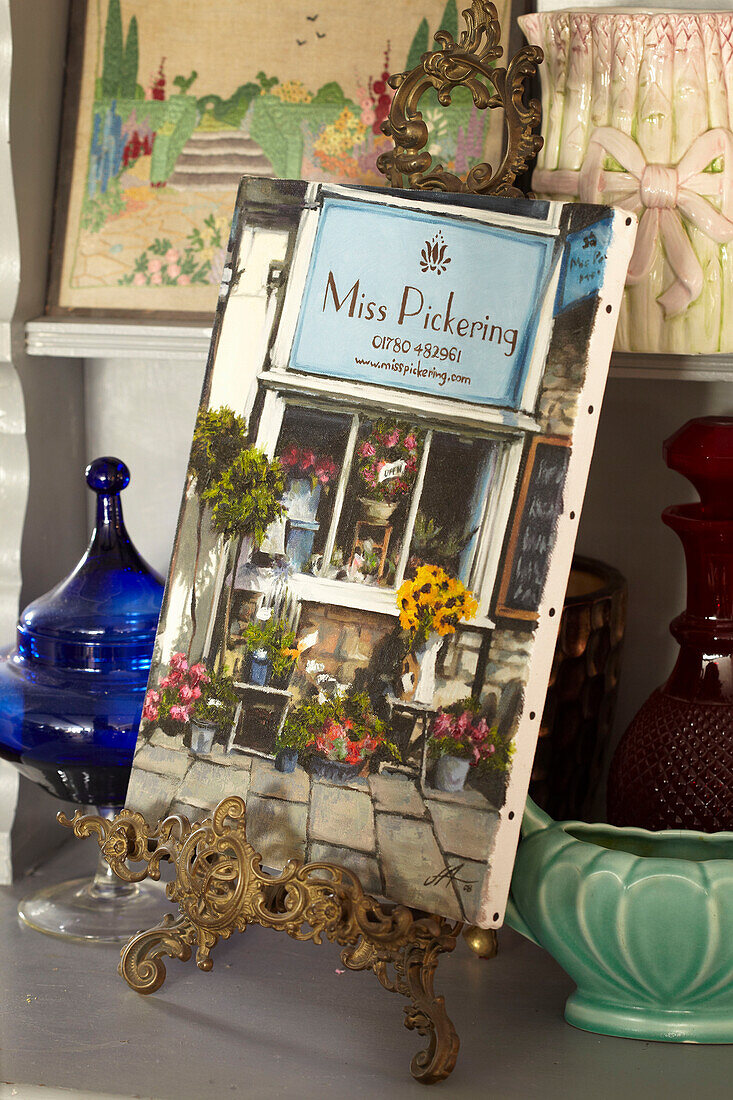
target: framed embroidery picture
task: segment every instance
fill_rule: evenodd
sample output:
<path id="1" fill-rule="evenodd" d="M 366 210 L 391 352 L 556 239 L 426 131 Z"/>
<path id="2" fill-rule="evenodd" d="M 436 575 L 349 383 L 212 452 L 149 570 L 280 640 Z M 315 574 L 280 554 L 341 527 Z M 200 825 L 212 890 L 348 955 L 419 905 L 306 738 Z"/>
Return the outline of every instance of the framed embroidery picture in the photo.
<path id="1" fill-rule="evenodd" d="M 501 922 L 623 286 L 636 229 L 631 216 L 605 207 L 248 178 L 242 180 L 128 795 L 128 806 L 154 821 L 171 811 L 199 820 L 229 793 L 246 799 L 248 837 L 269 867 L 280 867 L 290 857 L 332 861 L 355 869 L 368 892 L 487 927 Z"/>
<path id="2" fill-rule="evenodd" d="M 54 313 L 179 316 L 213 315 L 238 182 L 242 174 L 385 185 L 376 167 L 377 155 L 391 146 L 380 130 L 392 100 L 387 76 L 413 67 L 434 46 L 433 36 L 441 27 L 456 37 L 461 27 L 458 0 L 370 0 L 324 0 L 308 5 L 299 0 L 228 0 L 215 4 L 181 0 L 74 0 L 48 311 Z M 467 89 L 459 88 L 449 108 L 440 107 L 432 91 L 422 104 L 436 158 L 460 175 L 485 158 L 496 164 L 502 145 L 502 110 L 477 110 Z M 498 0 L 498 15 L 504 20 L 510 4 Z"/>

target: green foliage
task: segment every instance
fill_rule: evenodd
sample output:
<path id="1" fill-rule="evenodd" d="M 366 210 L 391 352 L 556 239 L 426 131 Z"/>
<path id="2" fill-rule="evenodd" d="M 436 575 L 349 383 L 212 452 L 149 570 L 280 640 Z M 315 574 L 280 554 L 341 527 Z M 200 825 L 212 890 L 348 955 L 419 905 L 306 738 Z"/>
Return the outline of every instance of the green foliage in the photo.
<path id="1" fill-rule="evenodd" d="M 337 82 L 333 81 L 325 84 L 317 91 L 312 100 L 312 104 L 333 104 L 337 105 L 342 109 L 348 105 L 354 106 L 346 98 L 341 87 Z"/>
<path id="2" fill-rule="evenodd" d="M 358 117 L 359 111 L 351 101 L 343 97 L 337 98 L 333 85 L 325 85 L 310 103 L 288 103 L 273 95 L 260 95 L 255 98 L 248 121 L 250 136 L 258 143 L 273 166 L 273 174 L 283 178 L 297 178 L 301 172 L 304 144 L 303 124 L 319 127 L 333 123 L 347 106 Z M 324 98 L 318 99 L 323 91 Z"/>
<path id="3" fill-rule="evenodd" d="M 302 758 L 319 751 L 315 745 L 315 739 L 331 726 L 336 725 L 344 728 L 351 742 L 359 742 L 369 738 L 380 742 L 373 754 L 401 761 L 401 756 L 398 747 L 385 738 L 385 724 L 373 714 L 369 697 L 364 691 L 343 697 L 329 698 L 321 702 L 317 697 L 304 701 L 289 711 L 277 738 L 276 749 L 289 748 L 297 749 Z"/>
<path id="4" fill-rule="evenodd" d="M 364 561 L 359 570 L 366 576 L 372 576 L 377 574 L 380 562 L 380 557 L 372 547 L 363 546 L 363 553 Z"/>
<path id="5" fill-rule="evenodd" d="M 256 78 L 260 86 L 262 93 L 266 94 L 269 93 L 272 88 L 279 83 L 279 79 L 275 76 L 268 78 L 264 71 L 261 70 L 256 74 Z"/>
<path id="6" fill-rule="evenodd" d="M 204 221 L 204 225 L 209 231 L 207 240 L 197 226 L 190 232 L 187 238 L 188 246 L 193 252 L 201 252 L 207 247 L 218 249 L 222 247 L 224 243 L 222 233 L 220 227 L 217 223 L 215 214 L 211 212 Z"/>
<path id="7" fill-rule="evenodd" d="M 124 40 L 120 0 L 109 0 L 103 47 L 103 64 L 101 80 L 97 84 L 99 95 L 105 99 L 131 99 L 138 98 L 139 35 L 137 18 L 133 15 L 128 26 L 127 40 Z"/>
<path id="8" fill-rule="evenodd" d="M 460 538 L 452 528 L 447 530 L 419 510 L 415 520 L 411 547 L 414 555 L 422 561 L 434 563 L 450 572 L 454 572 L 456 560 L 460 555 L 470 538 Z"/>
<path id="9" fill-rule="evenodd" d="M 196 102 L 193 96 L 179 94 L 165 101 L 165 116 L 162 125 L 158 126 L 151 160 L 150 179 L 153 184 L 165 182 L 174 170 L 177 159 L 196 128 L 198 117 Z"/>
<path id="10" fill-rule="evenodd" d="M 427 19 L 423 18 L 413 39 L 408 55 L 405 67 L 406 71 L 410 71 L 418 65 L 423 54 L 429 52 L 429 31 Z"/>
<path id="11" fill-rule="evenodd" d="M 205 116 L 210 116 L 223 128 L 239 128 L 253 99 L 261 94 L 260 84 L 253 82 L 248 82 L 239 86 L 232 95 L 226 100 L 216 94 L 210 94 L 197 99 L 197 107 L 200 120 Z"/>
<path id="12" fill-rule="evenodd" d="M 277 682 L 284 682 L 289 678 L 295 659 L 295 633 L 287 630 L 281 622 L 272 618 L 264 622 L 256 618 L 248 623 L 245 633 L 248 652 L 265 650 L 272 667 L 272 677 Z"/>
<path id="13" fill-rule="evenodd" d="M 93 197 L 85 193 L 80 220 L 82 228 L 94 233 L 98 232 L 104 225 L 109 217 L 120 213 L 124 210 L 126 205 L 119 179 L 113 176 L 109 179 L 106 192 L 97 192 Z"/>
<path id="14" fill-rule="evenodd" d="M 212 528 L 226 538 L 251 536 L 256 544 L 261 543 L 270 524 L 285 513 L 281 501 L 284 491 L 284 473 L 277 459 L 270 461 L 263 452 L 253 447 L 249 447 L 238 454 L 231 464 L 217 480 L 210 483 L 200 496 L 212 505 Z"/>
<path id="15" fill-rule="evenodd" d="M 204 250 L 222 249 L 222 232 L 213 213 L 205 219 L 204 225 L 209 230 L 206 239 L 198 227 L 194 227 L 188 234 L 183 252 L 174 247 L 170 238 L 156 238 L 151 245 L 135 258 L 133 270 L 120 278 L 119 285 L 139 285 L 138 275 L 142 274 L 145 281 L 142 285 L 211 285 L 211 260 L 203 257 Z M 161 257 L 165 262 L 156 266 L 156 272 L 159 278 L 154 284 L 150 261 L 154 257 Z M 110 180 L 110 186 L 114 182 L 119 189 L 119 182 Z M 171 263 L 175 272 L 171 275 Z M 169 258 L 175 252 L 175 259 Z"/>
<path id="16" fill-rule="evenodd" d="M 228 732 L 231 728 L 238 699 L 234 691 L 232 677 L 222 671 L 209 673 L 209 681 L 201 684 L 202 692 L 201 696 L 192 707 L 191 718 L 197 722 L 215 725 L 220 732 Z"/>
<path id="17" fill-rule="evenodd" d="M 138 23 L 134 15 L 130 21 L 122 60 L 120 86 L 120 96 L 124 98 L 134 98 L 136 93 L 139 58 Z"/>
<path id="18" fill-rule="evenodd" d="M 193 70 L 187 78 L 181 74 L 175 76 L 172 82 L 175 87 L 178 87 L 180 94 L 186 94 L 189 90 L 199 75 L 196 70 Z"/>
<path id="19" fill-rule="evenodd" d="M 198 490 L 201 493 L 222 477 L 224 473 L 231 465 L 236 457 L 247 446 L 247 424 L 244 418 L 236 414 L 229 406 L 222 406 L 216 409 L 201 409 L 197 415 L 188 469 L 189 475 L 196 477 Z"/>
<path id="20" fill-rule="evenodd" d="M 102 91 L 104 97 L 110 99 L 119 95 L 123 65 L 123 36 L 120 0 L 109 0 L 103 49 Z"/>

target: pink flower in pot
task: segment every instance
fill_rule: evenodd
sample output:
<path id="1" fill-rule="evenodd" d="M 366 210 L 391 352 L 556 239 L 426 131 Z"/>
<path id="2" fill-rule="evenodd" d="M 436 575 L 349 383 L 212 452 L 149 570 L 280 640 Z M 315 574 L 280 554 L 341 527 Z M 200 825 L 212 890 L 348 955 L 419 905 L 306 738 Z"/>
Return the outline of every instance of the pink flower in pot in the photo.
<path id="1" fill-rule="evenodd" d="M 193 702 L 201 696 L 201 689 L 197 686 L 192 686 L 188 684 L 182 684 L 179 690 L 179 698 L 183 704 L 189 704 Z"/>
<path id="2" fill-rule="evenodd" d="M 208 682 L 210 678 L 205 667 L 202 663 L 197 663 L 190 667 L 189 672 L 189 679 L 192 684 L 204 683 Z"/>
<path id="3" fill-rule="evenodd" d="M 322 485 L 328 485 L 330 481 L 334 478 L 338 471 L 338 467 L 329 456 L 322 458 L 316 463 L 315 470 L 315 476 Z"/>
<path id="4" fill-rule="evenodd" d="M 157 721 L 159 714 L 159 693 L 154 691 L 149 691 L 146 695 L 145 702 L 143 708 L 142 716 L 145 720 L 152 721 Z"/>
<path id="5" fill-rule="evenodd" d="M 299 465 L 300 463 L 300 453 L 299 448 L 294 444 L 290 444 L 279 457 L 281 465 L 287 469 L 290 469 Z"/>

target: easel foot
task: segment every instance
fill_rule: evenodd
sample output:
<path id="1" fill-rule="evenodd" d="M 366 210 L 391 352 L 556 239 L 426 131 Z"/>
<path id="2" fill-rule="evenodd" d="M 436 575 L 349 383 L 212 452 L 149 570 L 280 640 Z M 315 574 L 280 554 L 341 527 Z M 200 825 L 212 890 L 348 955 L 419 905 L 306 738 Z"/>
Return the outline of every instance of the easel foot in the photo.
<path id="1" fill-rule="evenodd" d="M 166 976 L 166 967 L 162 957 L 177 958 L 185 962 L 192 956 L 191 941 L 196 939 L 196 931 L 188 920 L 183 916 L 176 918 L 167 914 L 160 924 L 133 937 L 122 950 L 118 972 L 133 990 L 144 995 L 156 992 L 164 983 Z M 208 970 L 213 965 L 209 959 Z"/>
<path id="2" fill-rule="evenodd" d="M 463 937 L 471 950 L 480 958 L 488 960 L 495 958 L 498 952 L 497 932 L 493 929 L 484 929 L 473 926 L 469 926 L 463 930 Z"/>

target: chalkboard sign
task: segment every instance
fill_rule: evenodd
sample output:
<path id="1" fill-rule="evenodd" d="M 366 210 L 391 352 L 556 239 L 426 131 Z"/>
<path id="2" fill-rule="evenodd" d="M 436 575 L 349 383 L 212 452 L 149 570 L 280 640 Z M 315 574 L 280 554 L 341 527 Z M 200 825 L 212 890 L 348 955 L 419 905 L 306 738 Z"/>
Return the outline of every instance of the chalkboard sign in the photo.
<path id="1" fill-rule="evenodd" d="M 557 520 L 562 510 L 563 491 L 570 454 L 569 439 L 557 437 L 534 438 L 528 456 L 509 542 L 499 594 L 497 614 L 522 619 L 536 619 L 544 588 L 551 553 L 555 542 Z"/>

